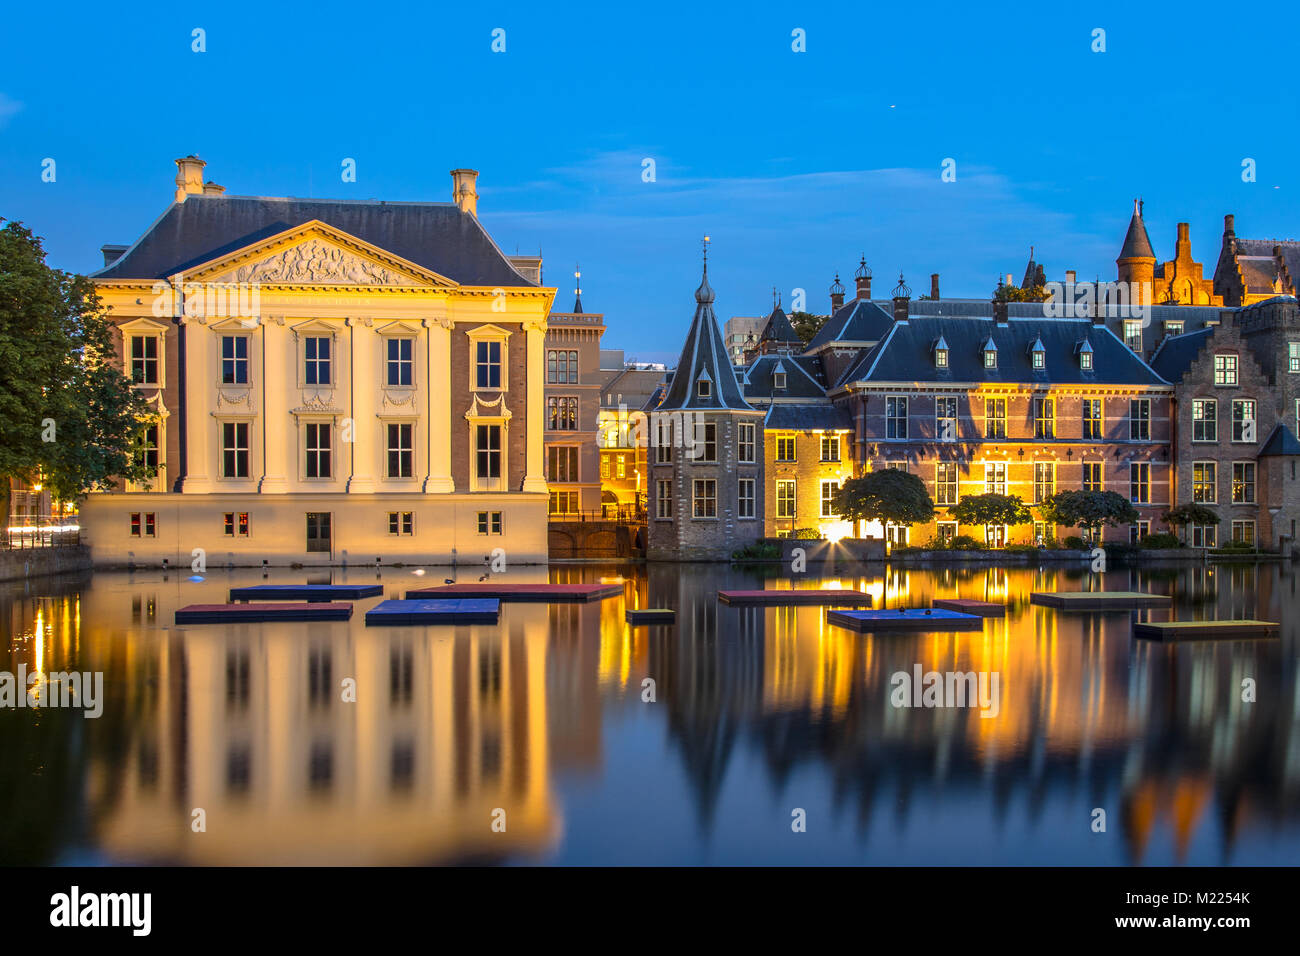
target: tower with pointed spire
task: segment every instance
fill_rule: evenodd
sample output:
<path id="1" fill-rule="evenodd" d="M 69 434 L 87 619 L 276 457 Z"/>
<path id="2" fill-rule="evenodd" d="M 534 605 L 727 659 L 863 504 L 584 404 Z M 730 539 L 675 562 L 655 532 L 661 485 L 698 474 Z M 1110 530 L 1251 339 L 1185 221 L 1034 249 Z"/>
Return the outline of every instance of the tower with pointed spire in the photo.
<path id="1" fill-rule="evenodd" d="M 1133 212 L 1120 254 L 1117 258 L 1118 278 L 1120 282 L 1130 283 L 1130 301 L 1135 304 L 1152 305 L 1154 275 L 1156 259 L 1143 218 L 1143 203 L 1141 199 L 1134 199 Z"/>
<path id="2" fill-rule="evenodd" d="M 677 364 L 657 406 L 648 410 L 649 510 L 647 556 L 650 560 L 728 560 L 734 551 L 753 543 L 764 535 L 763 464 L 763 413 L 747 404 L 717 324 L 714 309 L 715 294 L 708 281 L 706 237 L 701 282 L 695 293 L 696 309 Z"/>

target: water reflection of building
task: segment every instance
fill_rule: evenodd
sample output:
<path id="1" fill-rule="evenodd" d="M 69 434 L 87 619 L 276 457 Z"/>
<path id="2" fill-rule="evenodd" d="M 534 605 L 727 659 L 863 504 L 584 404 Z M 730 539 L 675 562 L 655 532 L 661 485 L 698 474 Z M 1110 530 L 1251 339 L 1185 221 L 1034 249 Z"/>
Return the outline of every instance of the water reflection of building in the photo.
<path id="1" fill-rule="evenodd" d="M 64 817 L 85 805 L 81 831 L 111 860 L 195 863 L 351 862 L 410 863 L 547 858 L 561 830 L 593 825 L 579 817 L 566 822 L 552 794 L 558 773 L 606 774 L 607 748 L 628 744 L 618 725 L 632 717 L 659 723 L 688 781 L 690 809 L 703 838 L 735 801 L 760 797 L 728 786 L 740 765 L 756 764 L 772 793 L 805 793 L 809 780 L 828 789 L 836 812 L 864 834 L 874 825 L 905 836 L 942 827 L 936 808 L 978 821 L 987 812 L 1011 854 L 1060 843 L 1063 854 L 1113 853 L 1118 837 L 1131 861 L 1232 854 L 1246 839 L 1295 822 L 1300 801 L 1300 696 L 1293 657 L 1300 626 L 1279 613 L 1295 603 L 1295 574 L 1270 566 L 1220 566 L 1191 569 L 1116 569 L 1098 583 L 1085 573 L 1025 568 L 931 572 L 898 568 L 870 580 L 843 573 L 839 585 L 868 589 L 892 606 L 955 596 L 1008 600 L 1009 616 L 972 635 L 859 636 L 827 626 L 821 609 L 734 608 L 718 604 L 715 589 L 760 584 L 750 573 L 657 566 L 626 574 L 625 598 L 588 606 L 513 605 L 498 628 L 367 630 L 359 624 L 164 630 L 178 601 L 212 599 L 233 581 L 218 577 L 194 588 L 157 576 L 97 575 L 92 585 L 56 598 L 10 597 L 0 611 L 16 641 L 0 669 L 79 667 L 108 671 L 109 701 L 101 721 L 67 723 L 56 749 L 78 754 L 75 793 L 54 786 L 47 797 Z M 1128 615 L 1068 615 L 1026 604 L 1027 591 L 1090 586 L 1170 592 L 1180 617 L 1263 616 L 1284 621 L 1281 641 L 1168 646 L 1131 640 Z M 1001 675 L 1001 712 L 989 720 L 968 709 L 898 710 L 889 704 L 890 676 L 917 663 L 934 670 L 995 670 Z M 1058 831 L 1062 816 L 1098 806 L 1110 813 L 1109 850 L 1080 850 Z M 677 607 L 675 628 L 629 628 L 622 609 L 632 605 Z M 343 705 L 334 689 L 346 675 L 358 679 L 358 703 Z M 496 807 L 507 809 L 507 833 L 492 833 L 489 816 Z M 576 579 L 607 573 L 572 565 L 551 574 Z M 188 829 L 194 807 L 207 810 L 207 834 Z M 656 681 L 656 704 L 641 703 L 642 678 Z M 1256 681 L 1254 703 L 1241 700 L 1242 679 Z M 0 736 L 16 725 L 12 714 L 0 713 Z M 916 853 L 933 852 L 942 829 Z"/>

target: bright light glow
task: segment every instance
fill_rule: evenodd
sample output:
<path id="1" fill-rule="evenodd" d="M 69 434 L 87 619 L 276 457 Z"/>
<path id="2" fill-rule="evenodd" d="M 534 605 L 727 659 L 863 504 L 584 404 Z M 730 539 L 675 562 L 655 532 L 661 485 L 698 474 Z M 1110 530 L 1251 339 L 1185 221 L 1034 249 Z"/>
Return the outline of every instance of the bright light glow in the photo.
<path id="1" fill-rule="evenodd" d="M 823 522 L 819 529 L 823 537 L 833 542 L 837 542 L 844 538 L 852 535 L 853 528 L 851 522 L 845 521 Z"/>
<path id="2" fill-rule="evenodd" d="M 79 531 L 79 525 L 56 525 L 54 526 L 9 526 L 7 530 L 11 533 L 32 533 L 44 531 L 58 532 Z"/>

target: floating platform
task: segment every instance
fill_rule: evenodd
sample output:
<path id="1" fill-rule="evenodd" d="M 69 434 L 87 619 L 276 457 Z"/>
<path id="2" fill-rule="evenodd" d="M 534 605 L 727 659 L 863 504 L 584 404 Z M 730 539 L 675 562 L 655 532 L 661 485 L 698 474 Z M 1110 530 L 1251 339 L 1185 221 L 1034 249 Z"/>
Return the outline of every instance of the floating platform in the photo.
<path id="1" fill-rule="evenodd" d="M 981 616 L 945 609 L 910 608 L 906 609 L 874 610 L 865 609 L 843 610 L 828 610 L 827 619 L 830 624 L 861 632 L 891 631 L 926 632 L 942 632 L 958 630 L 981 630 L 985 619 Z"/>
<path id="2" fill-rule="evenodd" d="M 1170 596 L 1140 592 L 1118 591 L 1101 591 L 1097 592 L 1033 592 L 1030 599 L 1032 604 L 1067 610 L 1084 611 L 1124 610 L 1163 607 L 1171 606 Z"/>
<path id="3" fill-rule="evenodd" d="M 1138 623 L 1134 625 L 1134 637 L 1158 640 L 1233 640 L 1278 637 L 1279 623 L 1251 620 L 1215 620 L 1210 621 L 1178 621 L 1151 623 Z"/>
<path id="4" fill-rule="evenodd" d="M 675 623 L 676 610 L 669 608 L 649 608 L 645 609 L 628 609 L 625 613 L 626 623 L 648 625 L 670 625 Z"/>
<path id="5" fill-rule="evenodd" d="M 406 593 L 407 599 L 438 600 L 449 598 L 493 598 L 505 602 L 534 602 L 549 603 L 592 602 L 623 594 L 623 586 L 616 584 L 552 584 L 466 583 L 411 590 Z"/>
<path id="6" fill-rule="evenodd" d="M 499 623 L 499 601 L 494 598 L 471 598 L 473 599 L 403 600 L 392 599 L 383 601 L 367 612 L 365 616 L 365 626 L 385 625 Z"/>
<path id="7" fill-rule="evenodd" d="M 870 594 L 854 590 L 838 590 L 787 589 L 783 590 L 718 590 L 717 599 L 727 605 L 770 606 L 821 605 L 833 605 L 853 607 L 871 607 L 874 602 Z"/>
<path id="8" fill-rule="evenodd" d="M 306 603 L 252 604 L 245 603 L 190 605 L 175 611 L 175 621 L 176 625 L 187 624 L 340 620 L 348 620 L 352 616 L 353 606 L 349 603 L 329 603 L 314 602 Z"/>
<path id="9" fill-rule="evenodd" d="M 232 588 L 229 593 L 229 601 L 272 601 L 305 600 L 312 603 L 334 600 L 353 600 L 382 595 L 384 587 L 380 584 L 350 585 L 344 584 L 317 585 L 298 584 L 294 585 L 262 585 Z"/>
<path id="10" fill-rule="evenodd" d="M 969 599 L 937 599 L 932 602 L 934 607 L 984 617 L 1005 617 L 1006 609 L 1005 604 L 987 602 Z"/>

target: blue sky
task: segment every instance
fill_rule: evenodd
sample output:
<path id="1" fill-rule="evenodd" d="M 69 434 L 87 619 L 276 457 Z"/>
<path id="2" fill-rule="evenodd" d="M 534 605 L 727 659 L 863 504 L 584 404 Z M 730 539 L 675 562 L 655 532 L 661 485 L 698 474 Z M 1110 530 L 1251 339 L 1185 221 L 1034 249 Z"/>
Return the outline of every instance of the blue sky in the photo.
<path id="1" fill-rule="evenodd" d="M 1190 221 L 1194 254 L 1213 269 L 1225 212 L 1235 213 L 1240 236 L 1295 237 L 1297 105 L 1282 71 L 1292 62 L 1296 24 L 1283 7 L 1235 18 L 1221 5 L 1181 4 L 1175 19 L 1160 5 L 1097 3 L 1070 9 L 1041 4 L 842 6 L 757 2 L 728 9 L 697 3 L 442 6 L 320 2 L 288 5 L 75 4 L 11 4 L 4 23 L 7 68 L 0 80 L 0 216 L 22 220 L 45 238 L 53 265 L 82 272 L 98 268 L 102 243 L 131 243 L 171 202 L 174 158 L 194 151 L 208 161 L 207 174 L 234 194 L 449 201 L 451 168 L 479 169 L 479 216 L 506 252 L 543 253 L 546 281 L 570 307 L 574 262 L 582 262 L 585 307 L 606 313 L 606 344 L 645 360 L 674 360 L 693 311 L 701 235 L 712 236 L 711 271 L 719 318 L 770 310 L 772 287 L 807 290 L 809 308 L 824 312 L 834 272 L 846 281 L 865 252 L 879 292 L 893 286 L 900 269 L 918 295 L 938 271 L 944 295 L 987 296 L 1000 272 L 1022 273 L 1031 243 L 1053 279 L 1068 269 L 1111 277 L 1134 197 L 1142 194 L 1157 256 L 1172 258 L 1176 222 Z M 357 182 L 340 181 L 343 158 L 357 160 Z M 207 53 L 190 50 L 195 27 L 206 30 Z M 1257 182 L 1242 182 L 1242 159 L 1257 163 Z M 946 158 L 956 160 L 957 182 L 940 181 Z M 57 161 L 55 183 L 40 180 L 46 157 Z M 1091 52 L 1095 28 L 1105 29 L 1106 53 Z M 806 53 L 791 51 L 795 28 L 806 31 Z M 490 50 L 495 28 L 505 29 L 506 52 Z M 642 182 L 645 158 L 655 160 L 656 182 Z"/>

